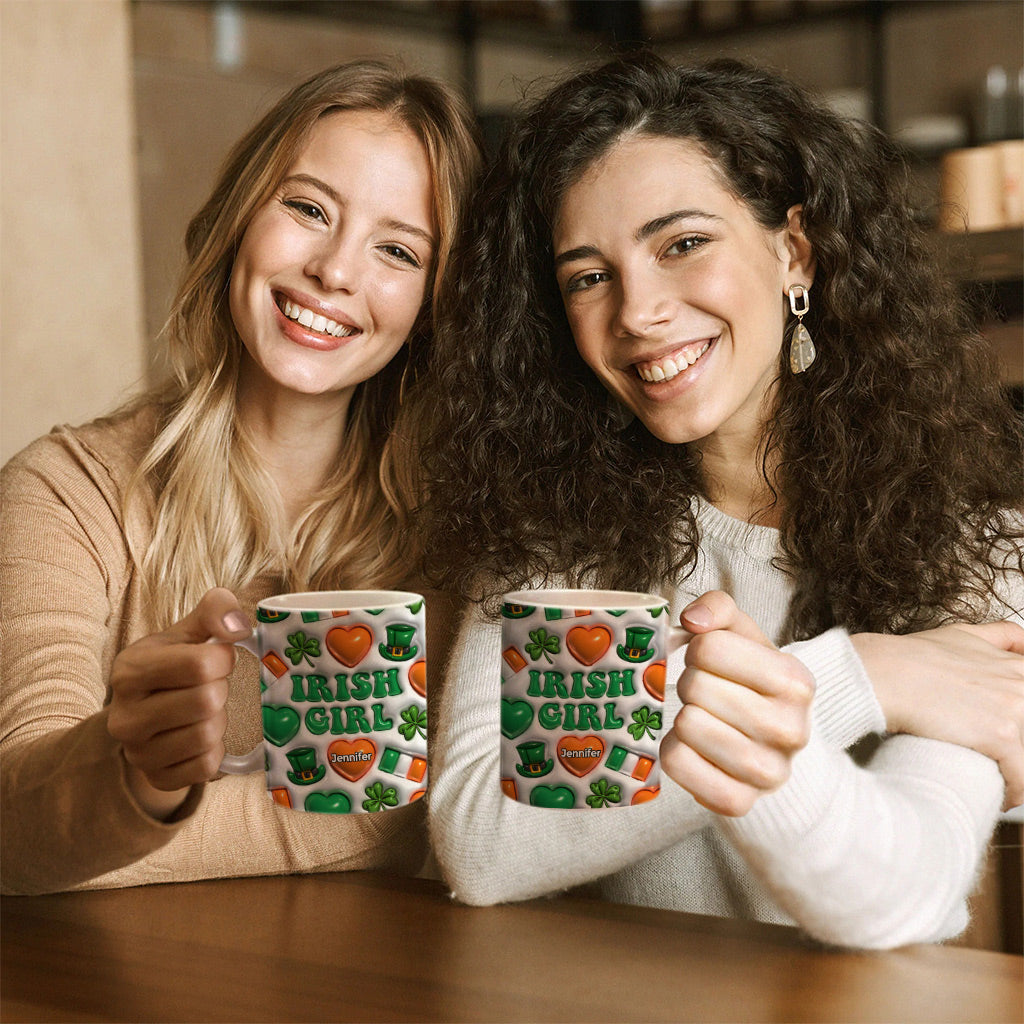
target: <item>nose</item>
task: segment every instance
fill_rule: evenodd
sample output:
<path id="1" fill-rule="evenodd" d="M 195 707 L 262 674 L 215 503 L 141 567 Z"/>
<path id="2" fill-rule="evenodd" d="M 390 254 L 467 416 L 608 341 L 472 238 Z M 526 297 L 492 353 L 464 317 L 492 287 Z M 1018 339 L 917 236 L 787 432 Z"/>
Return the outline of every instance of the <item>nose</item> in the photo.
<path id="1" fill-rule="evenodd" d="M 673 313 L 673 303 L 664 284 L 655 272 L 647 269 L 632 269 L 620 273 L 618 281 L 619 287 L 619 303 L 613 326 L 614 335 L 624 338 L 645 336 L 671 321 Z"/>
<path id="2" fill-rule="evenodd" d="M 321 240 L 310 254 L 305 267 L 305 273 L 318 282 L 327 291 L 339 291 L 351 293 L 357 290 L 363 273 L 363 255 L 358 245 L 342 237 L 328 236 Z"/>

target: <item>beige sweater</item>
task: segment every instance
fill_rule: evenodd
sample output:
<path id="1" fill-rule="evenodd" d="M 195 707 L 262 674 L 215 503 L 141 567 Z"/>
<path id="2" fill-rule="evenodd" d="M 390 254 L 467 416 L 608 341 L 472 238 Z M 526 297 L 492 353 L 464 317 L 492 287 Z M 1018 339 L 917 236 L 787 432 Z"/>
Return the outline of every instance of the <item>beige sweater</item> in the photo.
<path id="1" fill-rule="evenodd" d="M 382 813 L 341 816 L 300 813 L 276 806 L 267 796 L 264 773 L 225 777 L 193 789 L 174 823 L 157 822 L 140 808 L 126 786 L 123 754 L 106 729 L 109 672 L 119 650 L 158 628 L 150 616 L 126 541 L 126 529 L 144 541 L 150 536 L 150 522 L 124 522 L 123 497 L 128 478 L 155 432 L 155 413 L 148 409 L 75 428 L 58 428 L 11 459 L 0 474 L 0 844 L 0 886 L 4 893 L 31 893 L 229 876 L 372 868 L 416 872 L 427 852 L 423 806 L 418 804 Z M 226 749 L 241 754 L 262 741 L 256 665 L 242 653 L 230 680 Z M 440 665 L 452 608 L 433 593 L 427 600 L 430 659 Z M 282 589 L 280 581 L 265 577 L 237 597 L 251 617 L 258 599 Z"/>

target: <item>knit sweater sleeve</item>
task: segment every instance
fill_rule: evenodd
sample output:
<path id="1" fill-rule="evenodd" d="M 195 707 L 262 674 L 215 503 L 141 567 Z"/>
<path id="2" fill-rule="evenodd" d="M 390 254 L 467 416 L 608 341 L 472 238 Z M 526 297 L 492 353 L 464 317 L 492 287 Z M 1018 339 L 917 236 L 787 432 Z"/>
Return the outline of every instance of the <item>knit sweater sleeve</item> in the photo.
<path id="1" fill-rule="evenodd" d="M 935 942 L 962 932 L 968 921 L 967 901 L 1002 800 L 1002 780 L 995 762 L 969 749 L 911 736 L 887 738 L 866 768 L 858 767 L 850 757 L 815 736 L 794 760 L 791 778 L 780 790 L 759 800 L 745 817 L 717 822 L 778 903 L 810 935 L 829 944 L 867 948 L 889 948 L 915 942 Z"/>
<path id="2" fill-rule="evenodd" d="M 0 507 L 0 578 L 3 667 L 0 685 L 0 790 L 3 811 L 2 850 L 3 889 L 11 893 L 66 887 L 139 858 L 166 843 L 183 825 L 154 821 L 131 798 L 125 782 L 123 757 L 105 728 L 105 663 L 112 606 L 127 571 L 127 550 L 108 491 L 83 465 L 88 456 L 81 451 L 76 454 L 45 438 L 3 467 Z M 180 818 L 186 818 L 201 794 L 192 792 Z"/>
<path id="3" fill-rule="evenodd" d="M 659 799 L 603 813 L 582 809 L 554 811 L 522 804 L 505 796 L 500 789 L 500 623 L 489 622 L 476 607 L 469 609 L 453 653 L 439 712 L 432 726 L 432 777 L 429 798 L 429 826 L 437 860 L 456 898 L 468 904 L 485 905 L 539 896 L 604 877 L 639 859 L 666 848 L 707 825 L 712 815 L 666 778 Z"/>
<path id="4" fill-rule="evenodd" d="M 884 715 L 869 678 L 846 629 L 834 628 L 816 637 L 786 646 L 782 649 L 797 658 L 812 672 L 816 685 L 812 714 L 815 727 L 830 745 L 844 750 L 871 733 L 883 733 L 886 727 Z"/>

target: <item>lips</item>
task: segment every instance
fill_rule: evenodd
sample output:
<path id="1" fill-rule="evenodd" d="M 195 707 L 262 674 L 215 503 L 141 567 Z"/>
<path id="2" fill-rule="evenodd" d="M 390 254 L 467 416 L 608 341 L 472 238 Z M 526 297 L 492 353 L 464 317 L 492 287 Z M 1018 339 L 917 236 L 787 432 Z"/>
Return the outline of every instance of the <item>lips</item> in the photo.
<path id="1" fill-rule="evenodd" d="M 671 380 L 691 367 L 709 350 L 717 339 L 711 338 L 689 343 L 655 359 L 639 361 L 632 364 L 634 371 L 646 383 L 658 383 Z"/>
<path id="2" fill-rule="evenodd" d="M 275 303 L 283 315 L 311 333 L 322 335 L 326 338 L 343 340 L 361 333 L 361 329 L 339 313 L 334 313 L 335 319 L 323 312 L 294 300 L 278 292 L 274 297 Z"/>

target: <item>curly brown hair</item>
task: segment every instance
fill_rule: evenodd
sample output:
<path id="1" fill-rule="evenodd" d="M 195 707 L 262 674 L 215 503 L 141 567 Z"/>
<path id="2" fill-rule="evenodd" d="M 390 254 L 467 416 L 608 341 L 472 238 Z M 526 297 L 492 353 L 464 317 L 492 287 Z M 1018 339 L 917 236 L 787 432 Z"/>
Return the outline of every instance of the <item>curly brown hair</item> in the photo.
<path id="1" fill-rule="evenodd" d="M 651 54 L 639 54 L 575 74 L 528 107 L 514 124 L 477 197 L 476 212 L 455 259 L 460 278 L 436 331 L 422 459 L 431 498 L 421 512 L 431 570 L 439 582 L 477 600 L 557 575 L 610 588 L 647 589 L 681 581 L 694 566 L 700 541 L 692 496 L 704 493 L 699 456 L 688 446 L 662 443 L 637 422 L 622 429 L 601 385 L 577 354 L 554 277 L 551 229 L 566 190 L 625 133 L 695 140 L 709 154 L 733 192 L 767 230 L 782 227 L 791 206 L 803 204 L 803 228 L 816 256 L 815 301 L 806 322 L 820 352 L 811 373 L 789 373 L 786 338 L 763 440 L 764 464 L 778 466 L 768 482 L 781 513 L 781 564 L 795 581 L 788 633 L 802 639 L 839 623 L 853 631 L 914 631 L 945 620 L 977 618 L 1010 548 L 1021 570 L 1022 432 L 1000 386 L 988 344 L 977 333 L 957 288 L 944 276 L 914 209 L 910 174 L 896 145 L 873 127 L 843 119 L 776 74 L 731 60 L 680 69 Z"/>

